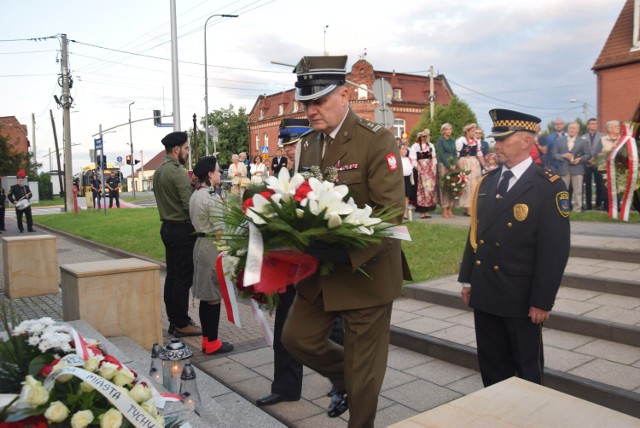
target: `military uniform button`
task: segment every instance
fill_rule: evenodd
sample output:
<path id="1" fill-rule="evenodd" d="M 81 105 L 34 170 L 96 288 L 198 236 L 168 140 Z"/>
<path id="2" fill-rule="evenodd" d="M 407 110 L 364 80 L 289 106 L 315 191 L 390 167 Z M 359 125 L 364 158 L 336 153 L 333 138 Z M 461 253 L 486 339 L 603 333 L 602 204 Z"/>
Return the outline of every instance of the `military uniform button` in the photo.
<path id="1" fill-rule="evenodd" d="M 482 244 L 480 245 L 484 244 L 484 240 L 481 239 L 479 242 L 479 244 Z"/>
<path id="2" fill-rule="evenodd" d="M 476 260 L 475 263 L 476 265 L 480 265 L 481 263 L 481 261 L 480 260 Z"/>
<path id="3" fill-rule="evenodd" d="M 493 266 L 493 270 L 497 272 L 498 270 L 499 272 L 499 266 L 495 265 L 497 266 Z"/>
<path id="4" fill-rule="evenodd" d="M 513 225 L 510 221 L 508 224 L 507 222 L 507 227 L 510 228 L 512 228 Z"/>

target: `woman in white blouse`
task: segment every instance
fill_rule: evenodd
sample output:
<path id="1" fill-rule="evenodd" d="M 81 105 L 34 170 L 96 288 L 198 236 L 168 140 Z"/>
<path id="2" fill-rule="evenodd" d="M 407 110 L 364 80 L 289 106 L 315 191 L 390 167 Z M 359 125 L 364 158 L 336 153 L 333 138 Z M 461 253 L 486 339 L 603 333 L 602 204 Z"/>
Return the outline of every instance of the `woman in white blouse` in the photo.
<path id="1" fill-rule="evenodd" d="M 250 166 L 251 183 L 259 185 L 259 184 L 263 184 L 266 177 L 267 172 L 266 165 L 263 164 L 261 155 L 256 155 L 253 160 L 253 162 Z"/>

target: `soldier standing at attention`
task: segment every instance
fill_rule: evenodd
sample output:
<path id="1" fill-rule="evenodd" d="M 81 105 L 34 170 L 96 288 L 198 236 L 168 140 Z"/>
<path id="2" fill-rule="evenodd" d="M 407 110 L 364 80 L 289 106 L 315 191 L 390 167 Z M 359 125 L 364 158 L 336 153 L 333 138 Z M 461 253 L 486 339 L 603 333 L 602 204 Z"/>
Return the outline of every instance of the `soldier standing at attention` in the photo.
<path id="1" fill-rule="evenodd" d="M 166 310 L 170 325 L 167 331 L 177 337 L 190 336 L 200 336 L 202 332 L 189 317 L 188 310 L 189 291 L 193 283 L 193 251 L 197 237 L 189 215 L 189 204 L 193 189 L 190 182 L 187 172 L 183 166 L 187 162 L 189 150 L 188 135 L 184 132 L 173 132 L 162 138 L 162 143 L 165 147 L 166 154 L 163 162 L 157 169 L 154 175 L 154 192 L 160 217 L 162 223 L 160 233 L 166 254 L 166 274 L 164 290 L 164 299 Z"/>
<path id="2" fill-rule="evenodd" d="M 471 227 L 457 280 L 463 284 L 462 295 L 463 302 L 473 308 L 479 365 L 484 387 L 492 385 L 515 375 L 531 382 L 542 384 L 544 362 L 543 358 L 542 325 L 549 317 L 568 259 L 570 246 L 569 195 L 562 178 L 536 166 L 529 154 L 540 118 L 510 110 L 496 109 L 489 112 L 493 121 L 492 136 L 495 140 L 495 151 L 501 167 L 487 173 L 474 190 L 471 211 Z"/>
<path id="3" fill-rule="evenodd" d="M 106 181 L 106 186 L 109 190 L 109 208 L 112 208 L 114 198 L 116 200 L 116 204 L 117 208 L 120 208 L 119 196 L 119 192 L 121 184 L 119 177 L 117 177 L 115 171 L 111 171 L 111 175 Z"/>
<path id="4" fill-rule="evenodd" d="M 400 296 L 403 277 L 409 278 L 408 267 L 403 261 L 400 240 L 386 239 L 379 244 L 356 250 L 311 246 L 306 251 L 320 260 L 334 262 L 335 270 L 325 277 L 317 273 L 297 284 L 295 299 L 284 326 L 282 341 L 294 358 L 331 380 L 337 389 L 331 400 L 328 410 L 329 417 L 336 417 L 350 409 L 349 427 L 374 427 L 378 397 L 386 370 L 389 340 L 389 329 L 393 300 Z M 401 222 L 404 209 L 403 177 L 399 151 L 392 134 L 384 127 L 358 117 L 349 107 L 349 90 L 346 85 L 346 56 L 303 57 L 297 66 L 296 100 L 302 102 L 313 131 L 303 136 L 298 144 L 300 155 L 296 170 L 316 165 L 324 171 L 329 166 L 338 168 L 338 182 L 347 185 L 359 208 L 367 204 L 376 210 L 383 207 L 398 210 L 397 223 Z M 344 346 L 337 345 L 329 336 L 337 314 L 343 315 L 345 329 Z M 362 267 L 369 277 L 359 272 Z"/>

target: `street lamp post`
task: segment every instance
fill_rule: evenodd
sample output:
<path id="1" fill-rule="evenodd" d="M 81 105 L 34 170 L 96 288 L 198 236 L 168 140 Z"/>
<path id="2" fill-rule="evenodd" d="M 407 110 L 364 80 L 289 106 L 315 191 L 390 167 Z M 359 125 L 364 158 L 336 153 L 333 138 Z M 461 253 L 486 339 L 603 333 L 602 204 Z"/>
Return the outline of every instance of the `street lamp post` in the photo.
<path id="1" fill-rule="evenodd" d="M 235 18 L 239 15 L 225 14 L 213 14 L 206 19 L 204 27 L 204 60 L 205 88 L 205 152 L 206 156 L 209 156 L 209 145 L 208 122 L 208 76 L 207 53 L 207 34 L 206 32 L 209 19 L 216 17 L 231 18 Z M 215 142 L 214 143 L 214 156 L 216 151 Z"/>
<path id="2" fill-rule="evenodd" d="M 133 196 L 134 200 L 136 196 L 135 192 L 134 169 L 135 162 L 133 154 L 134 153 L 132 137 L 131 111 L 131 106 L 136 102 L 134 101 L 129 104 L 129 122 L 130 140 L 130 144 L 131 166 L 131 179 Z"/>
<path id="3" fill-rule="evenodd" d="M 588 103 L 586 102 L 582 102 L 583 113 L 584 118 L 584 122 L 585 126 L 588 119 L 589 114 Z M 580 103 L 581 101 L 578 100 L 574 98 L 573 98 L 568 101 L 571 103 Z"/>

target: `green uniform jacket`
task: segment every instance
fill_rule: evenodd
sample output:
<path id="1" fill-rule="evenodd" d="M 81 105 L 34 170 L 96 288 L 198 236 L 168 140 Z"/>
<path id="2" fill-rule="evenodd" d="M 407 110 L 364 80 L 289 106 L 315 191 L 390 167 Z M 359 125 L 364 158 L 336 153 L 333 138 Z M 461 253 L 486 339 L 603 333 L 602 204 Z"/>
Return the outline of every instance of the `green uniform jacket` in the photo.
<path id="1" fill-rule="evenodd" d="M 183 168 L 177 160 L 170 157 L 165 157 L 163 164 L 160 165 L 154 174 L 153 178 L 154 192 L 161 221 L 186 222 L 190 222 L 189 209 L 189 203 L 193 189 L 190 183 L 187 171 Z"/>
<path id="2" fill-rule="evenodd" d="M 375 209 L 385 207 L 398 209 L 398 222 L 401 222 L 404 205 L 404 182 L 399 152 L 393 135 L 384 127 L 360 118 L 350 110 L 334 140 L 322 160 L 322 133 L 312 132 L 303 137 L 300 143 L 300 160 L 298 169 L 318 164 L 323 170 L 331 166 L 337 167 L 339 184 L 346 184 L 359 208 L 367 204 Z M 364 249 L 349 251 L 351 267 L 337 264 L 330 276 L 314 275 L 298 284 L 297 293 L 312 303 L 322 293 L 325 311 L 333 311 L 373 307 L 389 303 L 400 295 L 404 272 L 410 278 L 408 267 L 401 253 L 401 241 L 394 239 L 385 239 L 382 243 Z M 372 279 L 359 272 L 357 268 L 362 268 Z"/>

